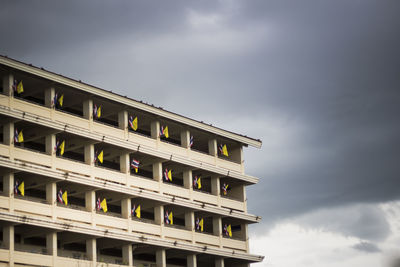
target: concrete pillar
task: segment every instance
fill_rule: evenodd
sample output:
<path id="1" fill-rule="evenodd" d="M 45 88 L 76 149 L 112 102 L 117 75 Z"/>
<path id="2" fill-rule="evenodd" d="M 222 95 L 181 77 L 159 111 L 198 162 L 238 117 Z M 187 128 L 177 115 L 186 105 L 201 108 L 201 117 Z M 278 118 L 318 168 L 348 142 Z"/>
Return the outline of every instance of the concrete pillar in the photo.
<path id="1" fill-rule="evenodd" d="M 128 112 L 124 110 L 123 110 L 118 113 L 118 125 L 120 129 L 126 130 L 128 127 Z"/>
<path id="2" fill-rule="evenodd" d="M 6 248 L 10 250 L 11 251 L 9 252 L 14 251 L 14 226 L 12 225 L 8 226 L 3 227 L 3 244 L 5 247 Z"/>
<path id="3" fill-rule="evenodd" d="M 84 146 L 84 159 L 86 164 L 90 165 L 94 165 L 94 145 L 92 144 L 88 144 Z"/>
<path id="4" fill-rule="evenodd" d="M 5 173 L 3 176 L 3 190 L 4 194 L 8 197 L 13 197 L 14 195 L 14 173 L 10 172 L 9 173 Z"/>
<path id="5" fill-rule="evenodd" d="M 84 118 L 89 120 L 93 120 L 93 101 L 90 99 L 83 101 L 83 116 Z"/>
<path id="6" fill-rule="evenodd" d="M 120 155 L 120 170 L 121 172 L 126 174 L 130 172 L 130 160 L 129 153 L 125 153 L 125 154 Z"/>
<path id="7" fill-rule="evenodd" d="M 3 125 L 3 141 L 4 145 L 8 145 L 9 146 L 14 144 L 14 136 L 15 132 L 14 123 L 10 122 L 12 123 L 7 123 Z"/>
<path id="8" fill-rule="evenodd" d="M 222 221 L 220 217 L 213 217 L 213 234 L 216 236 L 221 236 L 222 232 Z"/>
<path id="9" fill-rule="evenodd" d="M 195 227 L 195 224 L 194 211 L 187 211 L 189 212 L 185 212 L 185 228 L 190 231 L 193 231 Z"/>
<path id="10" fill-rule="evenodd" d="M 187 258 L 187 267 L 197 267 L 197 258 L 196 254 L 191 254 L 193 255 L 188 255 Z"/>
<path id="11" fill-rule="evenodd" d="M 164 267 L 168 266 L 166 264 L 166 250 L 164 249 L 158 249 L 156 252 L 156 263 L 157 267 Z"/>
<path id="12" fill-rule="evenodd" d="M 224 259 L 222 258 L 219 258 L 215 259 L 215 267 L 224 267 Z"/>
<path id="13" fill-rule="evenodd" d="M 133 266 L 133 253 L 132 246 L 131 244 L 127 244 L 122 246 L 122 252 L 123 264 L 130 266 Z"/>
<path id="14" fill-rule="evenodd" d="M 188 189 L 192 189 L 193 188 L 193 184 L 192 171 L 190 170 L 187 170 L 183 171 L 183 182 L 184 188 Z"/>
<path id="15" fill-rule="evenodd" d="M 7 249 L 9 250 L 8 261 L 9 261 L 9 265 L 5 265 L 8 266 L 13 267 L 14 265 L 14 257 L 13 259 L 14 253 L 14 227 L 12 224 L 11 226 L 7 226 L 3 227 L 3 246 Z"/>
<path id="16" fill-rule="evenodd" d="M 155 162 L 157 163 L 153 163 L 152 168 L 153 166 L 153 179 L 157 181 L 162 181 L 163 175 L 162 177 L 163 172 L 162 167 L 162 162 Z"/>
<path id="17" fill-rule="evenodd" d="M 129 217 L 130 219 L 131 211 L 131 200 L 130 198 L 126 198 L 121 200 L 121 208 L 122 218 L 128 219 Z"/>
<path id="18" fill-rule="evenodd" d="M 45 106 L 49 108 L 54 107 L 52 106 L 52 102 L 54 99 L 55 93 L 55 89 L 54 87 L 50 87 L 45 90 L 45 94 L 44 98 L 45 102 Z M 53 103 L 54 105 L 57 103 Z"/>
<path id="19" fill-rule="evenodd" d="M 208 148 L 209 154 L 213 156 L 217 156 L 218 151 L 217 144 L 217 140 L 215 139 L 210 139 L 208 142 Z"/>
<path id="20" fill-rule="evenodd" d="M 214 195 L 219 196 L 220 194 L 220 181 L 219 176 L 216 175 L 212 175 L 211 178 L 211 193 Z"/>
<path id="21" fill-rule="evenodd" d="M 237 163 L 241 164 L 243 160 L 243 148 L 240 144 L 240 146 L 232 148 L 230 152 L 229 150 L 230 158 Z"/>
<path id="22" fill-rule="evenodd" d="M 12 87 L 14 79 L 13 75 L 11 74 L 7 74 L 3 76 L 3 93 L 8 96 L 13 96 L 13 91 Z"/>
<path id="23" fill-rule="evenodd" d="M 96 198 L 95 200 L 96 196 L 95 191 L 89 191 L 85 192 L 85 204 L 86 210 L 92 212 L 94 211 L 96 207 L 95 208 Z"/>
<path id="24" fill-rule="evenodd" d="M 57 187 L 55 182 L 50 183 L 46 184 L 46 200 L 50 205 L 54 205 L 56 203 L 57 197 Z"/>
<path id="25" fill-rule="evenodd" d="M 165 206 L 162 205 L 154 207 L 154 215 L 155 223 L 161 225 L 165 224 L 164 223 L 164 207 Z"/>
<path id="26" fill-rule="evenodd" d="M 160 135 L 159 137 L 160 129 L 160 122 L 158 121 L 154 121 L 152 122 L 151 123 L 151 138 L 156 139 L 158 139 L 159 141 Z"/>
<path id="27" fill-rule="evenodd" d="M 189 148 L 190 140 L 190 132 L 188 130 L 185 130 L 181 131 L 181 146 L 185 148 Z"/>
<path id="28" fill-rule="evenodd" d="M 88 258 L 95 263 L 97 258 L 96 240 L 97 239 L 90 239 L 86 240 L 86 253 Z"/>
<path id="29" fill-rule="evenodd" d="M 52 134 L 51 135 L 47 135 L 45 138 L 45 144 L 46 154 L 50 155 L 54 155 L 55 153 L 55 149 L 54 149 L 56 145 L 56 135 Z"/>
<path id="30" fill-rule="evenodd" d="M 55 232 L 51 233 L 46 234 L 46 243 L 47 253 L 50 255 L 57 256 L 57 233 Z"/>
<path id="31" fill-rule="evenodd" d="M 245 241 L 246 243 L 246 251 L 249 252 L 248 231 L 248 224 L 241 224 L 241 239 Z"/>

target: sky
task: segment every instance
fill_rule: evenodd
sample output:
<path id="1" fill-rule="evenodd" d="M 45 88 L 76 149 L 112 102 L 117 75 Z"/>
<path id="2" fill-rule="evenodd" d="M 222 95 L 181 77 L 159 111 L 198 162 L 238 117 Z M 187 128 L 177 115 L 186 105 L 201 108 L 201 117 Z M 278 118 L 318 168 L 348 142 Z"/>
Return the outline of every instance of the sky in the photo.
<path id="1" fill-rule="evenodd" d="M 213 125 L 263 140 L 262 149 L 245 148 L 246 173 L 257 177 L 261 180 L 247 189 L 249 212 L 263 217 L 262 223 L 250 226 L 251 253 L 265 255 L 264 262 L 253 265 L 257 267 L 350 266 L 400 266 L 400 49 L 400 2 L 396 0 L 299 0 L 143 1 L 76 1 L 1 1 L 0 16 L 0 54 L 56 72 L 135 99 L 144 101 Z"/>

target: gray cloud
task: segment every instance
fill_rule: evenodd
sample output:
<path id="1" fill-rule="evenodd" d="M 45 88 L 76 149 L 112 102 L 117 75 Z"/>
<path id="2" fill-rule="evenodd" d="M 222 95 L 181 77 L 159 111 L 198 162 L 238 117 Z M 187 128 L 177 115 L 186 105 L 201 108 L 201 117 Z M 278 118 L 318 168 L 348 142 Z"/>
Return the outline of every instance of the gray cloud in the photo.
<path id="1" fill-rule="evenodd" d="M 378 246 L 377 246 L 374 244 L 366 242 L 361 242 L 359 243 L 354 245 L 353 247 L 354 249 L 368 253 L 374 253 L 381 252 L 381 251 Z"/>

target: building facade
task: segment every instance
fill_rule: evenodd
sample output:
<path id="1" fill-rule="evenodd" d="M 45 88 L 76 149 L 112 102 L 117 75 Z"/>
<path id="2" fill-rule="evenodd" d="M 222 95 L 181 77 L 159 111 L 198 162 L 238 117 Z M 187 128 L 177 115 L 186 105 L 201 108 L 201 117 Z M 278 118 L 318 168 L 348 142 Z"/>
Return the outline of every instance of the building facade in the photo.
<path id="1" fill-rule="evenodd" d="M 256 184 L 258 179 L 244 173 L 243 146 L 261 147 L 261 141 L 224 130 L 57 74 L 5 57 L 0 57 L 0 75 L 2 79 L 0 99 L 0 224 L 0 266 L 158 266 L 248 266 L 252 263 L 262 261 L 264 256 L 249 254 L 248 224 L 259 222 L 261 218 L 247 212 L 246 186 Z"/>

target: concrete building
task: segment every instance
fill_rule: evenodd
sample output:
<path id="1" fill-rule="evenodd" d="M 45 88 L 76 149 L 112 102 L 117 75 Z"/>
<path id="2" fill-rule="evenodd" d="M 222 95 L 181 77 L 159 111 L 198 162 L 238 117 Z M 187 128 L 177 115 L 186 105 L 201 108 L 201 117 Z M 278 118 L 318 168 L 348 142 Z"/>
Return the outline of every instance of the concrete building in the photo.
<path id="1" fill-rule="evenodd" d="M 248 224 L 259 222 L 261 218 L 247 212 L 246 186 L 256 184 L 258 179 L 244 173 L 243 146 L 261 147 L 261 141 L 224 130 L 63 76 L 5 57 L 0 57 L 0 76 L 2 80 L 0 93 L 0 239 L 0 266 L 158 266 L 247 266 L 251 263 L 262 261 L 264 256 L 249 254 Z M 131 128 L 132 118 L 137 118 L 138 129 Z M 138 161 L 139 167 L 137 173 L 134 166 Z M 228 155 L 222 153 L 226 147 Z"/>

